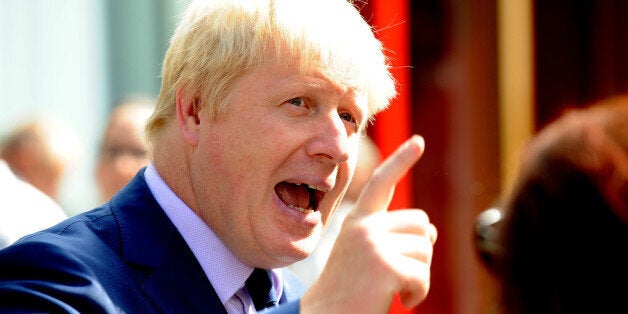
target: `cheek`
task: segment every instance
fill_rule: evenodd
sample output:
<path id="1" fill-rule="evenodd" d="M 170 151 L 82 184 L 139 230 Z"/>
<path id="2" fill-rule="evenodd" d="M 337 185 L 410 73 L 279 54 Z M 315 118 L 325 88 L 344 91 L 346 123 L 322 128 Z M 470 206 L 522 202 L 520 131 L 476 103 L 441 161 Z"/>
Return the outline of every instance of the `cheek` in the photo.
<path id="1" fill-rule="evenodd" d="M 110 184 L 117 181 L 120 176 L 116 168 L 110 162 L 104 164 L 99 167 L 98 176 L 100 181 Z"/>
<path id="2" fill-rule="evenodd" d="M 192 169 L 195 185 L 199 187 L 201 195 L 197 196 L 203 203 L 212 202 L 221 208 L 228 205 L 237 206 L 243 206 L 245 201 L 252 196 L 256 182 L 262 175 L 259 157 L 252 153 L 257 147 L 247 142 L 243 142 L 242 138 L 231 136 L 226 140 L 216 140 L 221 137 L 213 138 L 209 136 L 203 136 L 193 153 Z"/>

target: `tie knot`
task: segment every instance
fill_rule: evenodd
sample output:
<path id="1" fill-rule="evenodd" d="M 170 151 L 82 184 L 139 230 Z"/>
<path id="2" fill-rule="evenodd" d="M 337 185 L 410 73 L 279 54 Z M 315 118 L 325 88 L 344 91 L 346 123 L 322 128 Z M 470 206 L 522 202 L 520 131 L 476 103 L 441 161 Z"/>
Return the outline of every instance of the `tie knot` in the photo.
<path id="1" fill-rule="evenodd" d="M 255 268 L 252 273 L 246 281 L 245 284 L 247 291 L 252 299 L 255 306 L 256 310 L 261 310 L 265 308 L 275 306 L 278 302 L 277 297 L 274 291 L 270 272 L 259 268 Z"/>

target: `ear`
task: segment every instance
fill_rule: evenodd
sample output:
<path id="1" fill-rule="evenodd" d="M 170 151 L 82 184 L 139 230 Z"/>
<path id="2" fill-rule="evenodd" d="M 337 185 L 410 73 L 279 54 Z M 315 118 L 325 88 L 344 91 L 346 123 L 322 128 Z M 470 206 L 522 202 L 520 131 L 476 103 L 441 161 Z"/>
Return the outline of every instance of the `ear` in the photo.
<path id="1" fill-rule="evenodd" d="M 198 144 L 200 129 L 200 120 L 198 110 L 198 100 L 196 97 L 192 98 L 185 94 L 182 88 L 178 88 L 176 94 L 176 105 L 177 125 L 186 142 L 193 146 Z"/>

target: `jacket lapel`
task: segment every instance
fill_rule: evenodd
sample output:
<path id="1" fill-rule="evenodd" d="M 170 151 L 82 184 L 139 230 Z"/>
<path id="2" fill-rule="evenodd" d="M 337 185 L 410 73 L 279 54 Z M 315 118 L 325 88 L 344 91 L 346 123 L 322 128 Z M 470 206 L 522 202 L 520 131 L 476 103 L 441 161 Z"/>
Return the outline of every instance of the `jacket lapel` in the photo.
<path id="1" fill-rule="evenodd" d="M 138 283 L 142 288 L 147 296 L 164 312 L 168 313 L 181 312 L 201 312 L 226 313 L 225 309 L 193 254 L 179 233 L 153 197 L 144 179 L 144 169 L 142 169 L 130 183 L 111 200 L 110 204 L 120 229 L 122 250 L 121 255 L 129 267 L 142 275 L 138 277 Z"/>
<path id="2" fill-rule="evenodd" d="M 164 313 L 199 313 L 203 312 L 220 313 L 227 313 L 225 309 L 203 271 L 191 252 L 183 241 L 173 240 L 162 257 L 160 263 L 148 279 L 143 286 L 145 292 Z"/>

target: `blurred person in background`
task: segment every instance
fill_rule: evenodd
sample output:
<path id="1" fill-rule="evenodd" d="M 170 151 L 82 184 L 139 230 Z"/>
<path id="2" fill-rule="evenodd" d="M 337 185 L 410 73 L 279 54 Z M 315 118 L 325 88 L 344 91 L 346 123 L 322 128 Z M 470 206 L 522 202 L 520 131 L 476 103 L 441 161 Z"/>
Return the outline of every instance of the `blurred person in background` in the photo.
<path id="1" fill-rule="evenodd" d="M 379 165 L 382 160 L 381 152 L 377 146 L 371 138 L 365 135 L 360 144 L 355 173 L 339 206 L 331 221 L 325 229 L 318 244 L 311 254 L 304 259 L 289 266 L 303 282 L 308 287 L 317 280 L 325 266 L 328 258 L 345 218 L 354 207 L 360 194 L 365 186 L 372 173 Z"/>
<path id="2" fill-rule="evenodd" d="M 50 117 L 43 118 L 39 117 L 18 125 L 3 140 L 0 146 L 0 248 L 7 246 L 23 236 L 53 225 L 67 218 L 67 214 L 59 205 L 56 200 L 64 173 L 77 157 L 80 146 L 78 138 L 74 132 Z"/>
<path id="3" fill-rule="evenodd" d="M 16 126 L 3 140 L 0 146 L 0 156 L 7 164 L 16 176 L 34 186 L 59 203 L 59 194 L 62 181 L 69 168 L 76 164 L 83 152 L 78 136 L 74 131 L 54 118 L 47 116 L 38 116 Z"/>
<path id="4" fill-rule="evenodd" d="M 147 165 L 150 161 L 149 148 L 144 133 L 145 124 L 155 108 L 155 100 L 151 98 L 142 96 L 135 96 L 127 98 L 116 105 L 109 118 L 101 142 L 95 172 L 98 190 L 102 202 L 107 201 L 133 178 L 139 169 Z"/>
<path id="5" fill-rule="evenodd" d="M 587 108 L 570 110 L 544 128 L 527 146 L 522 157 L 521 170 L 514 187 L 497 213 L 493 208 L 480 215 L 485 225 L 477 229 L 487 231 L 478 238 L 491 242 L 479 246 L 487 266 L 494 272 L 499 283 L 501 299 L 499 312 L 511 314 L 554 313 L 628 313 L 628 303 L 625 298 L 628 294 L 628 164 L 628 96 L 618 96 L 600 101 Z"/>

